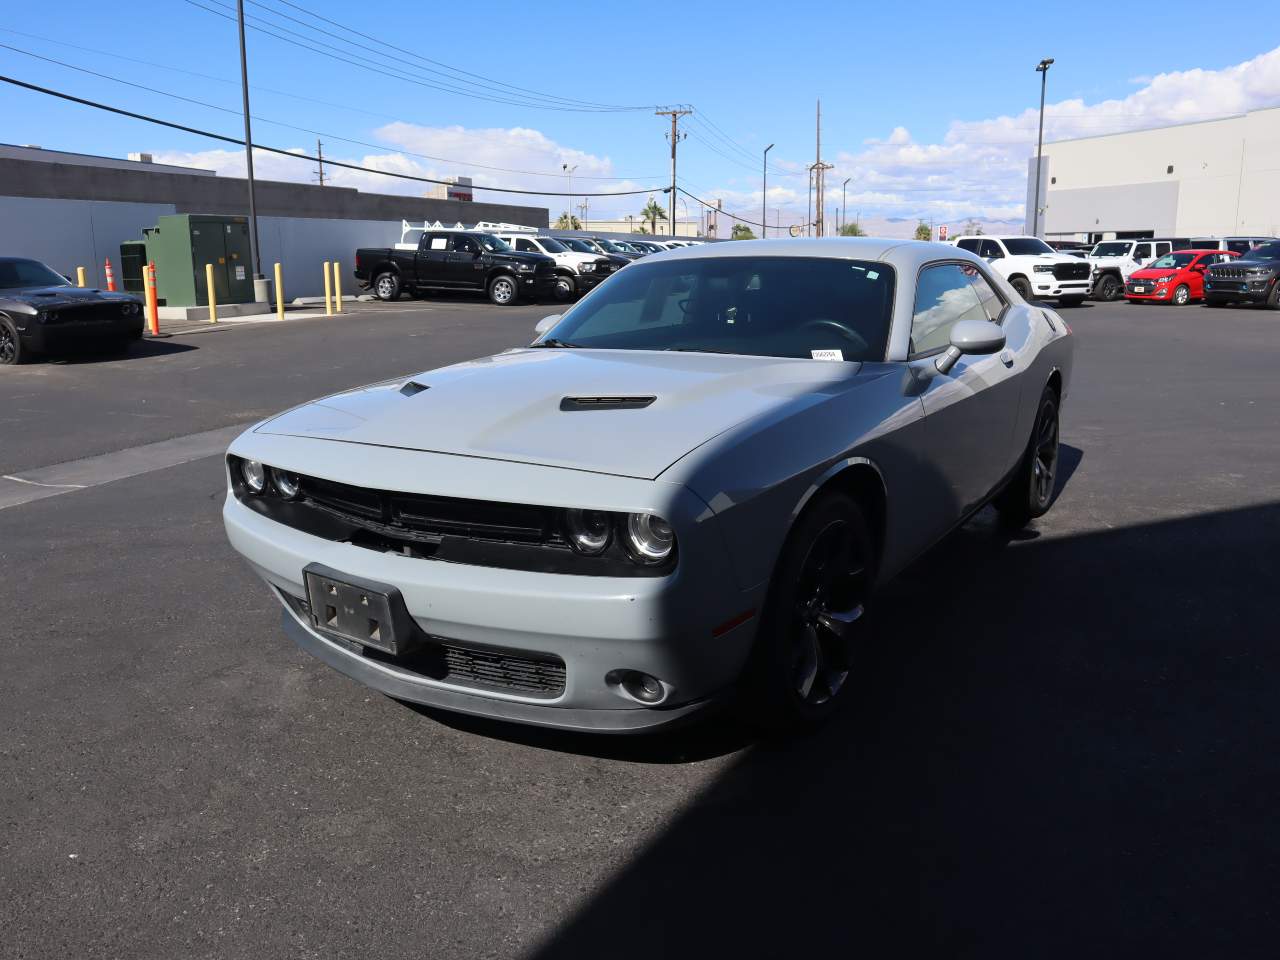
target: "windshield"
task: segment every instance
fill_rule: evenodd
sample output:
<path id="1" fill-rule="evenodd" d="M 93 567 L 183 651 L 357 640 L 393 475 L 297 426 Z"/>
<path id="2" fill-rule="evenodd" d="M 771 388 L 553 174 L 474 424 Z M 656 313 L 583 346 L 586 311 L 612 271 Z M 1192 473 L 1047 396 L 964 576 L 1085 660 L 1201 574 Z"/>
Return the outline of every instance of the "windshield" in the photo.
<path id="1" fill-rule="evenodd" d="M 1113 241 L 1111 242 L 1103 242 L 1096 244 L 1092 250 L 1090 255 L 1094 257 L 1119 257 L 1126 256 L 1131 248 L 1132 244 L 1126 241 L 1122 242 Z"/>
<path id="2" fill-rule="evenodd" d="M 594 248 L 584 241 L 579 238 L 567 238 L 559 238 L 559 241 L 572 250 L 582 253 L 594 254 L 598 252 Z"/>
<path id="3" fill-rule="evenodd" d="M 623 252 L 622 248 L 617 244 L 606 239 L 601 239 L 596 241 L 597 244 L 607 251 L 613 253 L 619 253 Z"/>
<path id="4" fill-rule="evenodd" d="M 1032 237 L 1014 237 L 1001 240 L 1011 256 L 1037 255 L 1056 252 L 1048 244 L 1038 238 Z"/>
<path id="5" fill-rule="evenodd" d="M 483 249 L 489 252 L 509 252 L 512 248 L 503 240 L 495 236 L 484 234 L 476 236 Z"/>
<path id="6" fill-rule="evenodd" d="M 1247 253 L 1243 255 L 1242 259 L 1257 260 L 1280 260 L 1280 241 L 1273 241 L 1268 243 L 1262 244 Z"/>
<path id="7" fill-rule="evenodd" d="M 616 275 L 567 313 L 546 336 L 568 346 L 623 350 L 669 350 L 829 360 L 883 360 L 892 315 L 894 270 L 882 262 L 828 258 L 770 257 L 719 257 L 665 262 L 639 261 Z"/>
<path id="8" fill-rule="evenodd" d="M 53 286 L 70 286 L 70 282 L 44 264 L 33 260 L 0 260 L 0 289 Z"/>
<path id="9" fill-rule="evenodd" d="M 1190 264 L 1199 255 L 1194 253 L 1177 253 L 1166 255 L 1147 265 L 1146 269 L 1153 269 L 1182 268 Z"/>
<path id="10" fill-rule="evenodd" d="M 538 237 L 537 242 L 547 253 L 562 253 L 567 252 L 568 248 L 561 242 L 555 238 L 547 237 Z"/>
<path id="11" fill-rule="evenodd" d="M 613 241 L 613 246 L 625 253 L 636 253 L 640 252 L 636 246 L 628 242 L 617 241 Z"/>

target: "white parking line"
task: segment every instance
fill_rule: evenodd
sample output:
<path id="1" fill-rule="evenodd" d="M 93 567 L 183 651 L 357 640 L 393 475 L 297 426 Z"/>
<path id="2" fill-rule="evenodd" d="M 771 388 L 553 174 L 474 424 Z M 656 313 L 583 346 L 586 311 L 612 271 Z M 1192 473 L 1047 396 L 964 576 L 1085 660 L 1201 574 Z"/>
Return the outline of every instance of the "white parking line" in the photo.
<path id="1" fill-rule="evenodd" d="M 15 475 L 0 475 L 0 510 L 42 499 L 72 492 L 182 464 L 223 452 L 233 438 L 245 430 L 248 424 L 239 424 L 231 426 L 142 445 L 110 453 L 49 466 Z"/>

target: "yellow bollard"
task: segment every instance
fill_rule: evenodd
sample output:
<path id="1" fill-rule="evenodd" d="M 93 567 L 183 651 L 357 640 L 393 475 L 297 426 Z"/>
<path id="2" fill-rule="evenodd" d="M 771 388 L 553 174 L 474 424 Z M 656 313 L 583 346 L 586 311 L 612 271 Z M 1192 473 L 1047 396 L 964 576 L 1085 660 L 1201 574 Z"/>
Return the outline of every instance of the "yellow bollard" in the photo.
<path id="1" fill-rule="evenodd" d="M 87 286 L 86 279 L 86 271 L 84 267 L 80 266 L 76 268 L 77 280 L 77 286 L 83 288 Z"/>
<path id="2" fill-rule="evenodd" d="M 216 298 L 214 279 L 213 265 L 210 263 L 206 265 L 206 278 L 208 297 L 209 323 L 217 323 Z"/>
<path id="3" fill-rule="evenodd" d="M 284 303 L 282 281 L 282 268 L 280 262 L 274 263 L 274 279 L 276 295 L 277 310 L 278 320 L 284 320 Z"/>
<path id="4" fill-rule="evenodd" d="M 342 300 L 340 270 L 340 266 L 339 262 L 333 262 L 332 266 L 334 290 L 335 312 L 340 314 L 342 311 Z"/>
<path id="5" fill-rule="evenodd" d="M 325 261 L 323 265 L 325 294 L 325 300 L 326 316 L 333 316 L 332 295 L 332 278 L 330 270 L 330 261 Z"/>

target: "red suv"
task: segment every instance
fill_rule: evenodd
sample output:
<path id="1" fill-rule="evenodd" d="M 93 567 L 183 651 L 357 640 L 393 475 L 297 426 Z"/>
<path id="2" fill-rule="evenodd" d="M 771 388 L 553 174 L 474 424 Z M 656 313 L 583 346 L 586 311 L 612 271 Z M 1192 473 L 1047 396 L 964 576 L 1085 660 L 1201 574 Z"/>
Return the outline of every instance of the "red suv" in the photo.
<path id="1" fill-rule="evenodd" d="M 1125 299 L 1135 303 L 1147 302 L 1170 303 L 1180 306 L 1203 298 L 1204 273 L 1210 265 L 1229 261 L 1239 256 L 1237 252 L 1212 250 L 1193 249 L 1172 251 L 1131 274 L 1125 285 Z"/>

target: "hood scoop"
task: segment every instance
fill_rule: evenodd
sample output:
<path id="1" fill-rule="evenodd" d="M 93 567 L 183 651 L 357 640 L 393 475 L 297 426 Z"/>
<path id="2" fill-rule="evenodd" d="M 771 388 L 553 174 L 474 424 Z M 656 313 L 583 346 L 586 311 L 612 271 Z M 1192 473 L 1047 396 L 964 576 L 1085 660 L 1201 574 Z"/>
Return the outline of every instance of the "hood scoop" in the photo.
<path id="1" fill-rule="evenodd" d="M 560 411 L 612 410 L 617 409 L 639 409 L 647 407 L 656 401 L 656 396 L 586 396 L 582 397 L 565 397 L 561 400 Z"/>
<path id="2" fill-rule="evenodd" d="M 403 396 L 408 397 L 412 397 L 431 388 L 427 385 L 423 384 L 416 381 L 410 380 L 403 385 L 398 392 Z"/>

